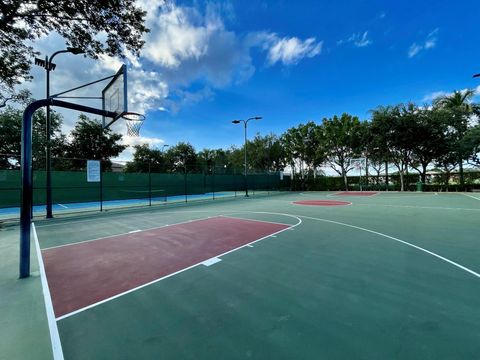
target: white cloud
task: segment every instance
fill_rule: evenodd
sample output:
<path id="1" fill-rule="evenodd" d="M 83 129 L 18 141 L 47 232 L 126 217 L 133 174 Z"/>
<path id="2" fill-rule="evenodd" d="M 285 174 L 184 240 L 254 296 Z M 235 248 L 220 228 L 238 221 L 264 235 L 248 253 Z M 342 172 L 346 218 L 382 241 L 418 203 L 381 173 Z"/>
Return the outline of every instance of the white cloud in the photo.
<path id="1" fill-rule="evenodd" d="M 264 32 L 250 33 L 246 40 L 247 47 L 259 47 L 267 52 L 267 62 L 270 66 L 280 61 L 283 65 L 293 65 L 305 58 L 311 58 L 320 54 L 322 49 L 323 41 L 318 41 L 313 37 L 302 40 L 296 37 L 279 37 L 276 33 Z"/>
<path id="2" fill-rule="evenodd" d="M 414 43 L 409 47 L 408 54 L 408 58 L 412 58 L 420 53 L 421 51 L 426 50 L 432 49 L 436 46 L 438 39 L 438 33 L 439 29 L 437 28 L 436 28 L 428 34 L 425 40 L 419 44 L 418 43 Z"/>
<path id="3" fill-rule="evenodd" d="M 364 47 L 369 45 L 373 42 L 371 40 L 367 39 L 368 33 L 368 31 L 365 31 L 361 37 L 361 38 L 358 39 L 354 41 L 354 45 L 358 47 Z"/>
<path id="4" fill-rule="evenodd" d="M 410 47 L 408 53 L 408 57 L 411 58 L 417 55 L 423 48 L 424 47 L 415 43 L 413 43 Z"/>
<path id="5" fill-rule="evenodd" d="M 422 98 L 422 102 L 430 102 L 437 98 L 441 96 L 445 96 L 453 94 L 445 91 L 434 91 L 434 92 L 427 94 Z"/>
<path id="6" fill-rule="evenodd" d="M 268 62 L 273 65 L 277 62 L 281 62 L 286 65 L 296 64 L 302 59 L 306 57 L 311 58 L 321 53 L 322 46 L 323 42 L 317 42 L 315 38 L 309 38 L 303 41 L 296 37 L 276 39 L 268 51 Z"/>
<path id="7" fill-rule="evenodd" d="M 147 11 L 146 26 L 152 30 L 144 38 L 146 42 L 139 58 L 127 53 L 125 59 L 120 59 L 103 56 L 96 60 L 70 54 L 62 54 L 54 59 L 58 66 L 51 75 L 51 93 L 55 93 L 112 75 L 126 62 L 128 70 L 128 110 L 144 113 L 148 116 L 148 111 L 161 111 L 176 112 L 183 106 L 214 98 L 215 90 L 248 80 L 256 71 L 251 53 L 254 48 L 260 49 L 260 56 L 265 56 L 265 62 L 267 66 L 278 63 L 285 66 L 296 64 L 305 58 L 310 58 L 320 54 L 323 42 L 313 37 L 302 39 L 290 36 L 280 36 L 272 32 L 261 32 L 238 34 L 226 28 L 227 22 L 235 20 L 234 10 L 231 2 L 208 2 L 204 8 L 199 8 L 197 1 L 190 7 L 177 5 L 173 0 L 165 4 L 164 0 L 136 0 Z M 58 34 L 53 33 L 41 38 L 33 44 L 42 57 L 65 47 L 65 40 Z M 23 85 L 31 90 L 35 98 L 45 98 L 45 70 L 35 66 L 32 70 L 33 81 Z M 79 114 L 70 110 L 54 108 L 64 116 L 63 132 L 67 133 L 74 127 Z M 78 96 L 100 96 L 102 88 L 106 85 L 105 81 L 67 95 Z M 70 101 L 97 108 L 101 107 L 101 101 L 97 99 L 66 99 Z M 113 129 L 124 135 L 126 131 L 122 120 L 113 125 Z M 152 144 L 158 140 L 150 140 Z M 100 38 L 106 34 L 99 34 Z"/>
<path id="8" fill-rule="evenodd" d="M 348 44 L 346 43 L 351 43 L 356 47 L 365 47 L 371 44 L 372 44 L 372 40 L 368 39 L 368 31 L 366 31 L 362 34 L 360 33 L 356 33 L 352 34 L 349 38 L 337 41 L 337 45 Z"/>
<path id="9" fill-rule="evenodd" d="M 429 102 L 441 96 L 449 96 L 453 94 L 455 92 L 451 91 L 445 91 L 441 90 L 439 91 L 435 91 L 425 95 L 422 99 L 423 102 Z M 477 86 L 477 87 L 473 89 L 475 92 L 474 98 L 475 97 L 480 95 L 480 85 Z M 462 93 L 463 93 L 471 89 L 464 89 L 458 90 Z"/>
<path id="10" fill-rule="evenodd" d="M 134 150 L 133 146 L 147 144 L 151 148 L 160 148 L 165 142 L 163 139 L 155 137 L 147 137 L 143 136 L 135 137 L 128 137 L 124 136 L 122 139 L 122 143 L 129 146 L 118 156 L 113 161 L 125 162 L 126 161 L 130 161 L 133 157 Z"/>
<path id="11" fill-rule="evenodd" d="M 216 22 L 203 24 L 199 26 L 195 26 L 189 19 L 189 14 L 195 10 L 188 11 L 170 4 L 167 9 L 161 12 L 158 17 L 149 21 L 148 25 L 152 30 L 148 36 L 143 55 L 156 64 L 169 68 L 177 68 L 184 60 L 193 58 L 197 60 L 206 54 L 208 50 L 209 38 L 217 31 L 221 31 L 221 23 Z"/>
<path id="12" fill-rule="evenodd" d="M 223 13 L 228 18 L 234 18 L 233 10 L 231 6 L 208 3 L 203 14 L 196 8 L 178 6 L 171 2 L 155 11 L 148 2 L 148 9 L 147 26 L 152 30 L 145 38 L 146 42 L 140 61 L 145 67 L 154 67 L 161 73 L 164 80 L 171 89 L 187 87 L 192 83 L 199 80 L 214 88 L 220 88 L 238 82 L 247 80 L 255 71 L 249 53 L 249 48 L 245 46 L 243 39 L 233 32 L 226 29 L 222 17 Z"/>

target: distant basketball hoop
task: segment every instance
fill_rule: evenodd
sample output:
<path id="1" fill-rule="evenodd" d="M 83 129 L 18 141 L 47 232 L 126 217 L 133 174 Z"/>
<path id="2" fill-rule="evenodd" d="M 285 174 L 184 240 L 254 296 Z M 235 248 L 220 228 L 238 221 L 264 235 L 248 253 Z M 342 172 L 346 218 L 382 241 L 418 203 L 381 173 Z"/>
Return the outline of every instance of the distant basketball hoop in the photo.
<path id="1" fill-rule="evenodd" d="M 140 133 L 141 126 L 142 126 L 145 119 L 145 115 L 139 113 L 131 112 L 125 112 L 119 117 L 122 117 L 125 121 L 127 128 L 127 135 L 131 137 L 139 137 Z"/>

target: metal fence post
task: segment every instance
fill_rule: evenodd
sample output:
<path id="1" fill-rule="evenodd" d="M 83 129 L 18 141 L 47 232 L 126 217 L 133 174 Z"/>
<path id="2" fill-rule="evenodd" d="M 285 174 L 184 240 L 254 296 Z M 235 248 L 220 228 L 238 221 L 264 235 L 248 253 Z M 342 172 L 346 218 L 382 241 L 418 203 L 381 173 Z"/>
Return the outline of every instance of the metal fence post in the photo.
<path id="1" fill-rule="evenodd" d="M 213 167 L 212 174 L 212 199 L 215 200 L 215 167 Z"/>
<path id="2" fill-rule="evenodd" d="M 102 160 L 100 160 L 100 181 L 99 185 L 100 191 L 100 212 L 104 211 L 103 210 L 103 173 Z"/>
<path id="3" fill-rule="evenodd" d="M 151 162 L 149 159 L 148 176 L 148 185 L 149 201 L 149 205 L 151 208 L 152 204 L 152 195 L 151 178 Z"/>
<path id="4" fill-rule="evenodd" d="M 187 168 L 185 164 L 184 169 L 184 186 L 185 198 L 185 202 L 188 202 L 187 189 L 188 191 L 187 182 Z"/>
<path id="5" fill-rule="evenodd" d="M 236 199 L 237 195 L 237 182 L 236 171 L 237 170 L 233 169 L 234 183 L 234 192 L 235 192 L 234 196 Z"/>

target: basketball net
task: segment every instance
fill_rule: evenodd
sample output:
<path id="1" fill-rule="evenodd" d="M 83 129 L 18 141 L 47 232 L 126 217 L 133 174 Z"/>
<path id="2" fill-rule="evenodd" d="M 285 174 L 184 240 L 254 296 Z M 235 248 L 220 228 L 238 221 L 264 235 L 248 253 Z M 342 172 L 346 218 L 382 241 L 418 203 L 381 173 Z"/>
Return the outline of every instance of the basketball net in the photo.
<path id="1" fill-rule="evenodd" d="M 127 128 L 127 135 L 131 137 L 138 137 L 140 136 L 140 132 L 141 126 L 142 126 L 145 119 L 144 115 L 137 113 L 130 112 L 122 114 L 122 117 L 125 121 Z"/>
<path id="2" fill-rule="evenodd" d="M 363 171 L 361 170 L 365 170 L 366 166 L 365 162 L 365 158 L 358 158 L 356 159 L 352 159 L 351 162 L 352 166 L 353 164 L 354 169 L 360 173 Z"/>

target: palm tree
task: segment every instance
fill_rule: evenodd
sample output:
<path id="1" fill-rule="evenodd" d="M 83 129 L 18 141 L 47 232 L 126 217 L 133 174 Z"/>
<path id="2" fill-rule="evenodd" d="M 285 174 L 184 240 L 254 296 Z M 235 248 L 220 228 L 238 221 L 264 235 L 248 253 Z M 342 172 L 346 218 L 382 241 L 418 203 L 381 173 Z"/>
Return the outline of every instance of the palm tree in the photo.
<path id="1" fill-rule="evenodd" d="M 468 123 L 472 115 L 480 115 L 480 105 L 472 102 L 472 99 L 476 94 L 475 90 L 469 89 L 461 91 L 455 91 L 451 94 L 442 96 L 437 98 L 433 101 L 433 106 L 447 110 L 452 113 L 452 122 L 451 126 L 455 132 L 455 138 L 458 143 L 465 135 L 468 128 Z M 460 174 L 460 182 L 462 189 L 464 185 L 463 162 L 465 156 L 458 146 L 458 156 L 457 156 Z"/>
<path id="2" fill-rule="evenodd" d="M 472 89 L 469 89 L 461 91 L 455 91 L 451 94 L 438 97 L 433 102 L 433 106 L 440 107 L 446 109 L 456 110 L 460 110 L 466 114 L 474 114 L 479 112 L 480 108 L 479 104 L 472 103 L 472 99 L 475 95 L 476 91 Z"/>

